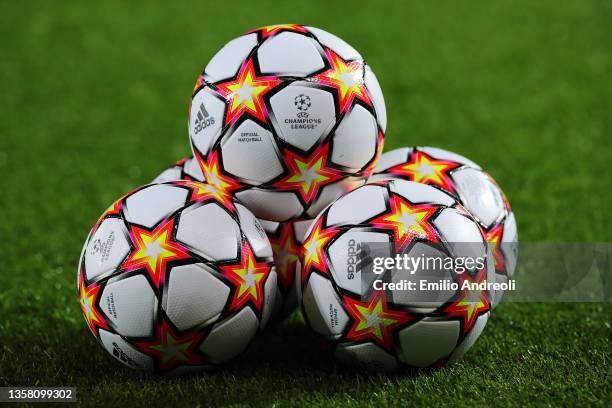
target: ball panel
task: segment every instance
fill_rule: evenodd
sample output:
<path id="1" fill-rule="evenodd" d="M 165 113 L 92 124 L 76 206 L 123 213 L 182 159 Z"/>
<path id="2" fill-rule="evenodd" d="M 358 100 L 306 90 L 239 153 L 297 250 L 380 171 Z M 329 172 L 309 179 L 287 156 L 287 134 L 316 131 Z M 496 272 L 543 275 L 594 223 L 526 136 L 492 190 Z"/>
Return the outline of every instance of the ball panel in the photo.
<path id="1" fill-rule="evenodd" d="M 406 162 L 409 156 L 414 149 L 407 147 L 405 148 L 401 148 L 386 152 L 381 155 L 374 170 L 374 174 L 369 180 L 374 180 L 378 173 L 382 172 L 392 167 L 400 164 Z M 382 179 L 388 178 L 388 176 L 384 175 L 380 175 Z"/>
<path id="2" fill-rule="evenodd" d="M 199 348 L 207 357 L 212 363 L 217 364 L 228 360 L 236 356 L 244 351 L 253 337 L 257 333 L 259 322 L 256 315 L 250 307 L 245 307 L 233 316 L 215 325 L 209 334 L 202 343 Z"/>
<path id="3" fill-rule="evenodd" d="M 317 39 L 320 43 L 326 47 L 331 49 L 345 60 L 362 59 L 361 55 L 351 46 L 343 40 L 336 36 L 324 30 L 313 27 L 306 27 Z"/>
<path id="4" fill-rule="evenodd" d="M 362 295 L 362 282 L 361 269 L 359 265 L 361 254 L 361 245 L 364 243 L 389 243 L 389 236 L 383 233 L 367 231 L 359 228 L 354 228 L 348 230 L 340 235 L 330 246 L 327 253 L 330 261 L 330 271 L 334 281 L 341 288 L 354 294 Z M 382 253 L 378 256 L 389 256 L 389 253 Z M 371 282 L 366 286 L 371 287 Z M 372 279 L 377 278 L 373 274 Z"/>
<path id="5" fill-rule="evenodd" d="M 128 235 L 123 222 L 116 218 L 108 218 L 103 221 L 88 241 L 86 251 L 84 256 L 85 268 L 85 275 L 88 281 L 117 269 L 130 250 L 130 245 L 127 237 Z"/>
<path id="6" fill-rule="evenodd" d="M 296 221 L 293 223 L 295 232 L 295 237 L 296 241 L 299 245 L 303 243 L 305 238 L 306 232 L 312 224 L 314 220 L 312 219 L 308 219 L 306 220 L 302 220 Z"/>
<path id="7" fill-rule="evenodd" d="M 275 143 L 271 132 L 251 120 L 246 120 L 239 126 L 230 133 L 224 137 L 221 149 L 223 164 L 226 171 L 242 179 L 247 183 L 257 185 L 267 182 L 282 174 L 283 169 L 275 147 Z M 257 162 L 257 166 L 252 164 Z"/>
<path id="8" fill-rule="evenodd" d="M 157 299 L 149 283 L 144 275 L 136 275 L 131 277 L 114 281 L 109 281 L 102 292 L 100 303 L 100 308 L 107 319 L 113 323 L 118 334 L 130 337 L 144 337 L 152 335 L 153 331 L 155 314 L 157 307 Z"/>
<path id="9" fill-rule="evenodd" d="M 236 207 L 240 222 L 240 226 L 256 256 L 261 257 L 272 257 L 273 255 L 271 246 L 265 231 L 261 224 L 247 208 L 236 202 Z"/>
<path id="10" fill-rule="evenodd" d="M 172 268 L 169 279 L 165 305 L 165 310 L 168 317 L 179 330 L 186 330 L 202 324 L 218 317 L 222 313 L 230 292 L 230 288 L 214 276 L 211 269 L 207 265 L 200 264 L 184 265 Z"/>
<path id="11" fill-rule="evenodd" d="M 449 360 L 449 365 L 455 362 L 463 356 L 473 345 L 484 329 L 488 320 L 490 313 L 482 315 L 478 317 L 476 322 L 474 326 L 459 346 L 455 350 L 451 356 Z"/>
<path id="12" fill-rule="evenodd" d="M 152 228 L 158 223 L 183 206 L 188 198 L 189 191 L 183 188 L 168 184 L 157 184 L 148 186 L 129 196 L 126 201 L 124 212 L 126 220 L 131 223 L 141 225 L 147 228 Z M 155 202 L 155 206 L 150 204 Z"/>
<path id="13" fill-rule="evenodd" d="M 257 35 L 254 33 L 239 37 L 230 41 L 219 51 L 214 55 L 208 64 L 205 69 L 205 75 L 210 82 L 215 82 L 232 77 L 236 74 L 242 63 L 251 51 L 257 44 Z"/>
<path id="14" fill-rule="evenodd" d="M 178 166 L 174 166 L 165 170 L 154 179 L 151 183 L 160 183 L 179 180 L 181 179 L 181 174 L 182 168 Z"/>
<path id="15" fill-rule="evenodd" d="M 455 183 L 455 186 L 463 204 L 469 212 L 487 228 L 491 226 L 505 215 L 505 204 L 500 190 L 490 179 L 486 174 L 479 170 L 471 168 L 463 168 L 454 172 L 452 177 Z"/>
<path id="16" fill-rule="evenodd" d="M 452 206 L 456 204 L 456 200 L 447 193 L 431 187 L 427 185 L 399 179 L 392 179 L 389 185 L 391 191 L 400 195 L 407 199 L 414 204 L 423 203 L 428 203 L 448 206 Z"/>
<path id="17" fill-rule="evenodd" d="M 504 223 L 504 229 L 502 237 L 502 244 L 501 249 L 504 256 L 505 264 L 505 272 L 508 277 L 512 277 L 516 268 L 518 256 L 518 239 L 516 219 L 515 218 L 514 213 L 510 213 Z"/>
<path id="18" fill-rule="evenodd" d="M 193 98 L 190 107 L 188 128 L 192 143 L 204 156 L 209 150 L 213 140 L 218 134 L 222 128 L 225 110 L 226 106 L 224 101 L 215 96 L 206 87 L 197 93 Z"/>
<path id="19" fill-rule="evenodd" d="M 176 235 L 177 240 L 189 246 L 191 250 L 208 259 L 217 261 L 235 259 L 238 255 L 238 249 L 240 233 L 238 226 L 231 216 L 216 203 L 212 203 L 201 206 L 191 206 L 182 211 Z"/>
<path id="20" fill-rule="evenodd" d="M 296 76 L 306 76 L 325 67 L 324 63 L 314 41 L 310 38 L 303 35 L 291 32 L 283 32 L 266 40 L 259 48 L 257 52 L 260 69 L 263 74 L 289 75 Z"/>
<path id="21" fill-rule="evenodd" d="M 263 305 L 261 322 L 260 326 L 260 330 L 262 330 L 266 327 L 269 320 L 274 313 L 277 302 L 276 298 L 278 285 L 277 282 L 277 275 L 274 269 L 272 269 L 269 274 L 267 279 L 264 285 L 264 296 L 265 296 Z"/>
<path id="22" fill-rule="evenodd" d="M 319 196 L 306 211 L 308 218 L 314 218 L 327 206 L 336 199 L 348 192 L 364 184 L 365 180 L 360 177 L 346 177 L 340 181 L 326 185 L 320 191 Z"/>
<path id="23" fill-rule="evenodd" d="M 137 350 L 120 336 L 105 330 L 100 330 L 100 340 L 104 348 L 116 359 L 129 367 L 144 370 L 153 370 L 153 362 L 151 358 Z"/>
<path id="24" fill-rule="evenodd" d="M 432 222 L 446 243 L 453 256 L 457 257 L 490 259 L 487 255 L 487 246 L 484 241 L 481 231 L 475 221 L 474 221 L 453 208 L 445 208 Z"/>
<path id="25" fill-rule="evenodd" d="M 477 164 L 463 156 L 459 155 L 459 154 L 442 149 L 433 147 L 419 147 L 418 149 L 435 158 L 440 159 L 447 160 L 463 164 L 476 169 L 482 169 Z"/>
<path id="26" fill-rule="evenodd" d="M 383 132 L 387 131 L 386 130 L 387 122 L 387 115 L 384 97 L 379 83 L 375 75 L 368 65 L 366 66 L 364 80 L 365 85 L 369 92 L 377 116 L 378 122 Z"/>
<path id="27" fill-rule="evenodd" d="M 327 91 L 303 85 L 303 82 L 296 82 L 288 86 L 272 97 L 270 101 L 272 107 L 273 123 L 281 140 L 304 151 L 308 150 L 325 137 L 334 125 L 336 120 L 333 96 Z"/>
<path id="28" fill-rule="evenodd" d="M 386 191 L 384 187 L 375 185 L 365 185 L 354 190 L 340 198 L 329 207 L 327 215 L 327 225 L 335 225 L 358 224 L 379 214 L 386 210 Z"/>
<path id="29" fill-rule="evenodd" d="M 374 370 L 378 371 L 382 370 L 387 371 L 393 370 L 397 368 L 397 362 L 394 357 L 379 347 L 372 343 L 361 343 L 363 344 L 347 345 L 339 345 L 336 350 L 335 355 L 338 360 L 350 366 L 356 366 L 370 370 Z"/>
<path id="30" fill-rule="evenodd" d="M 339 298 L 330 281 L 316 274 L 312 274 L 309 280 L 303 296 L 303 309 L 312 328 L 318 333 L 327 337 L 335 337 L 341 335 L 349 322 L 349 317 L 342 306 Z"/>
<path id="31" fill-rule="evenodd" d="M 202 169 L 197 160 L 193 156 L 185 162 L 184 167 L 184 172 L 196 180 L 203 182 L 205 179 Z"/>
<path id="32" fill-rule="evenodd" d="M 298 216 L 302 213 L 303 208 L 299 200 L 295 194 L 290 192 L 278 192 L 253 188 L 251 189 L 242 191 L 237 193 L 236 197 L 246 205 L 258 218 L 282 222 L 286 221 Z"/>
<path id="33" fill-rule="evenodd" d="M 376 146 L 378 134 L 376 121 L 372 114 L 360 105 L 356 105 L 344 118 L 337 129 L 333 138 L 333 147 L 331 159 L 336 164 L 353 169 L 362 169 L 367 163 L 371 161 L 376 152 Z"/>
<path id="34" fill-rule="evenodd" d="M 427 367 L 432 365 L 441 359 L 451 354 L 455 347 L 459 336 L 460 326 L 457 321 L 440 321 L 428 318 L 422 320 L 404 329 L 399 332 L 399 342 L 401 350 L 400 359 L 407 364 L 418 367 Z"/>

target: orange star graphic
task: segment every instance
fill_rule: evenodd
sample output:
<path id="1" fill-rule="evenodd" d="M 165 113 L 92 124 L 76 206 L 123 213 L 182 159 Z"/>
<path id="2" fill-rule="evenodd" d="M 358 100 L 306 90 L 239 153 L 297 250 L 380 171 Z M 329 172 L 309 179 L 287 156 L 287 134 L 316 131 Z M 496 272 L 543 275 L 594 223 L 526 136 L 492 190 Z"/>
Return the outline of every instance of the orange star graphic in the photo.
<path id="1" fill-rule="evenodd" d="M 101 287 L 96 283 L 86 286 L 84 278 L 82 273 L 79 273 L 79 301 L 83 315 L 91 332 L 98 338 L 98 328 L 109 330 L 109 327 L 97 305 L 98 298 Z"/>
<path id="2" fill-rule="evenodd" d="M 278 33 L 283 31 L 287 31 L 304 33 L 308 32 L 306 28 L 300 25 L 294 24 L 280 24 L 276 25 L 270 25 L 258 28 L 248 33 L 259 32 L 262 38 L 265 39 Z"/>
<path id="3" fill-rule="evenodd" d="M 257 310 L 262 310 L 263 300 L 264 300 L 263 287 L 266 279 L 270 272 L 271 268 L 270 262 L 258 262 L 253 254 L 249 244 L 245 242 L 242 246 L 241 255 L 241 261 L 237 264 L 221 266 L 221 269 L 226 277 L 234 284 L 236 289 L 230 306 L 230 310 L 236 310 L 240 308 L 249 301 L 253 303 Z"/>
<path id="4" fill-rule="evenodd" d="M 359 342 L 370 339 L 388 351 L 391 352 L 393 348 L 393 338 L 392 333 L 393 329 L 406 323 L 414 319 L 406 312 L 389 309 L 381 293 L 373 293 L 368 302 L 362 302 L 355 300 L 348 296 L 344 296 L 344 304 L 346 309 L 352 317 L 354 323 L 347 334 L 347 340 Z"/>
<path id="5" fill-rule="evenodd" d="M 202 169 L 206 183 L 214 186 L 226 193 L 229 193 L 242 187 L 236 180 L 223 174 L 219 161 L 219 155 L 218 150 L 213 150 L 205 158 L 196 151 L 196 157 Z"/>
<path id="6" fill-rule="evenodd" d="M 320 217 L 303 244 L 302 255 L 303 260 L 302 265 L 302 282 L 306 282 L 310 269 L 314 267 L 320 271 L 326 273 L 328 269 L 326 260 L 325 249 L 330 240 L 338 233 L 338 229 L 333 227 L 331 228 L 323 228 L 323 217 Z"/>
<path id="7" fill-rule="evenodd" d="M 192 189 L 191 190 L 190 202 L 203 202 L 213 200 L 221 204 L 225 208 L 231 210 L 235 209 L 231 196 L 227 191 L 210 184 L 195 181 L 186 181 L 180 181 L 175 183 Z"/>
<path id="8" fill-rule="evenodd" d="M 269 115 L 262 97 L 268 93 L 277 86 L 283 82 L 272 76 L 257 76 L 252 59 L 250 57 L 241 67 L 235 79 L 217 84 L 217 92 L 224 97 L 228 104 L 228 108 L 225 120 L 225 125 L 235 123 L 243 114 L 247 114 L 256 119 L 265 123 Z"/>
<path id="9" fill-rule="evenodd" d="M 281 189 L 296 190 L 300 195 L 306 204 L 311 204 L 317 196 L 318 192 L 323 186 L 339 180 L 343 177 L 340 172 L 326 166 L 329 146 L 325 145 L 320 148 L 313 154 L 306 158 L 287 150 L 284 156 L 286 165 L 289 171 L 289 175 L 274 184 Z"/>
<path id="10" fill-rule="evenodd" d="M 134 344 L 140 351 L 150 356 L 154 359 L 156 368 L 161 371 L 169 371 L 181 365 L 185 365 L 196 366 L 205 364 L 205 358 L 200 353 L 197 348 L 205 336 L 205 332 L 194 330 L 188 332 L 184 334 L 180 334 L 173 329 L 163 316 L 157 323 L 155 337 L 153 341 L 138 342 Z"/>
<path id="11" fill-rule="evenodd" d="M 503 225 L 504 224 L 500 223 L 489 229 L 484 231 L 485 237 L 487 242 L 491 247 L 494 259 L 495 269 L 498 272 L 505 273 L 505 260 L 503 254 L 501 250 L 501 246 L 503 233 Z"/>
<path id="12" fill-rule="evenodd" d="M 429 220 L 439 208 L 438 206 L 425 204 L 412 204 L 402 197 L 395 194 L 390 194 L 390 203 L 391 207 L 390 211 L 372 220 L 371 223 L 374 227 L 392 229 L 395 237 L 396 252 L 401 253 L 414 239 L 423 239 L 432 242 L 438 242 L 440 238 L 434 227 L 430 224 Z"/>
<path id="13" fill-rule="evenodd" d="M 158 288 L 164 283 L 167 270 L 167 264 L 172 261 L 190 258 L 188 249 L 184 247 L 175 241 L 171 237 L 174 226 L 174 219 L 163 220 L 152 232 L 136 226 L 130 226 L 129 233 L 134 249 L 122 265 L 123 271 L 131 271 L 142 268 L 146 269 L 154 284 Z"/>
<path id="14" fill-rule="evenodd" d="M 449 172 L 461 166 L 462 164 L 446 160 L 439 160 L 434 158 L 419 150 L 415 150 L 407 162 L 397 165 L 385 171 L 394 175 L 416 182 L 425 184 L 436 185 L 448 192 L 454 195 L 455 191 L 454 184 L 449 174 Z"/>
<path id="15" fill-rule="evenodd" d="M 364 69 L 363 62 L 359 61 L 346 61 L 330 49 L 326 48 L 325 53 L 330 65 L 330 69 L 315 76 L 313 78 L 323 85 L 331 87 L 335 89 L 338 95 L 340 104 L 340 113 L 346 113 L 355 99 L 358 99 L 371 108 L 372 102 L 364 83 Z"/>
<path id="16" fill-rule="evenodd" d="M 449 305 L 443 311 L 452 317 L 458 317 L 461 319 L 464 335 L 468 334 L 476 323 L 478 317 L 490 310 L 490 303 L 489 296 L 486 290 L 482 291 L 478 290 L 460 289 L 459 296 Z M 483 269 L 477 273 L 475 277 L 472 277 L 467 273 L 458 274 L 459 280 L 459 287 L 463 286 L 463 282 L 468 281 L 472 283 L 481 283 L 486 280 L 486 270 Z"/>
<path id="17" fill-rule="evenodd" d="M 268 236 L 273 250 L 278 279 L 283 289 L 289 290 L 294 281 L 296 264 L 299 253 L 299 247 L 295 237 L 294 229 L 292 223 L 289 222 L 280 224 L 279 230 L 275 236 Z"/>

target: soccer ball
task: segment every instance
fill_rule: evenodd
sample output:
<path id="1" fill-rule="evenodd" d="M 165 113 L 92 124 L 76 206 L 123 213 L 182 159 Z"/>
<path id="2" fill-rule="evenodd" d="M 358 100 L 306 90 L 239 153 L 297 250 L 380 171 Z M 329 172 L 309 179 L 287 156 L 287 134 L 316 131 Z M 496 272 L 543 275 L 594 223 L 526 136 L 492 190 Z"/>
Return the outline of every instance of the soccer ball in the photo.
<path id="1" fill-rule="evenodd" d="M 142 370 L 177 373 L 212 367 L 234 358 L 244 350 L 257 333 L 262 330 L 270 316 L 275 303 L 276 283 L 271 247 L 262 227 L 250 211 L 221 192 L 209 189 L 206 184 L 186 180 L 175 182 L 146 185 L 125 195 L 104 212 L 91 231 L 85 243 L 78 270 L 78 293 L 83 314 L 90 330 L 108 352 L 127 366 Z"/>
<path id="2" fill-rule="evenodd" d="M 320 29 L 291 24 L 264 27 L 251 31 L 229 42 L 214 56 L 196 82 L 189 111 L 189 133 L 193 153 L 201 166 L 207 182 L 225 190 L 238 198 L 260 218 L 279 222 L 313 218 L 327 205 L 344 193 L 364 183 L 381 151 L 386 123 L 386 113 L 383 95 L 375 75 L 356 50 L 339 38 Z"/>
<path id="3" fill-rule="evenodd" d="M 472 346 L 484 328 L 490 314 L 490 294 L 488 290 L 462 289 L 464 282 L 481 284 L 494 277 L 491 255 L 482 232 L 474 218 L 451 196 L 430 186 L 403 180 L 388 180 L 362 186 L 336 200 L 315 219 L 306 235 L 303 251 L 298 260 L 299 286 L 303 315 L 311 327 L 331 344 L 336 358 L 345 363 L 376 369 L 385 369 L 438 367 L 455 361 Z M 421 293 L 398 290 L 381 290 L 369 279 L 377 275 L 366 275 L 364 267 L 372 256 L 372 244 L 391 250 L 386 255 L 405 254 L 411 257 L 442 257 L 454 260 L 468 257 L 481 259 L 482 265 L 461 273 L 446 270 L 431 277 L 433 283 L 441 279 L 457 283 L 459 288 L 433 290 Z M 385 278 L 397 284 L 409 275 L 395 272 Z M 425 270 L 419 270 L 413 277 L 431 276 L 421 274 Z"/>
<path id="4" fill-rule="evenodd" d="M 185 157 L 175 163 L 170 167 L 165 170 L 154 179 L 151 183 L 161 183 L 170 181 L 187 180 L 204 182 L 204 177 L 202 170 L 197 161 L 192 157 Z"/>
<path id="5" fill-rule="evenodd" d="M 296 289 L 295 272 L 297 260 L 303 243 L 303 239 L 306 231 L 312 222 L 312 220 L 304 220 L 282 223 L 262 220 L 260 221 L 266 232 L 271 244 L 275 262 L 276 268 L 278 287 L 276 298 L 275 314 L 281 318 L 287 316 L 293 312 L 298 303 Z"/>
<path id="6" fill-rule="evenodd" d="M 466 158 L 455 153 L 432 147 L 414 147 L 398 149 L 382 154 L 369 181 L 397 178 L 423 183 L 442 190 L 452 195 L 472 214 L 484 231 L 486 239 L 493 250 L 497 282 L 507 282 L 514 272 L 516 266 L 518 251 L 518 240 L 516 220 L 506 196 L 493 178 L 478 165 Z M 503 291 L 496 291 L 492 304 L 494 309 L 503 297 Z"/>

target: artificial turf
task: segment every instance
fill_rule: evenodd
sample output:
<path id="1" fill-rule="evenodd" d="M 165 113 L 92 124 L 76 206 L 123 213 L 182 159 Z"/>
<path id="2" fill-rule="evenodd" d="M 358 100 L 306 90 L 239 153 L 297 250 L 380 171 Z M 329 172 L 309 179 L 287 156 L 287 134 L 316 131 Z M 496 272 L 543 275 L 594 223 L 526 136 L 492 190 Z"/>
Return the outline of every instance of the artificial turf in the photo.
<path id="1" fill-rule="evenodd" d="M 314 0 L 290 2 L 176 2 L 159 5 L 131 2 L 1 2 L 0 7 L 0 178 L 0 386 L 76 386 L 79 401 L 87 405 L 134 402 L 139 405 L 181 402 L 186 405 L 334 406 L 483 405 L 610 405 L 612 399 L 610 303 L 526 304 L 506 302 L 496 309 L 479 341 L 460 363 L 442 370 L 409 376 L 358 373 L 334 365 L 297 315 L 260 337 L 247 354 L 219 372 L 179 378 L 142 376 L 118 365 L 86 330 L 76 298 L 75 271 L 81 245 L 98 214 L 123 193 L 154 178 L 168 164 L 189 153 L 185 116 L 195 77 L 217 49 L 233 37 L 253 27 L 280 22 L 297 22 L 325 28 L 352 43 L 374 68 L 385 94 L 389 120 L 386 149 L 407 145 L 432 145 L 454 150 L 469 157 L 491 172 L 507 193 L 517 217 L 521 242 L 612 241 L 612 148 L 609 137 L 612 124 L 612 4 L 603 1 L 401 2 L 334 2 Z"/>

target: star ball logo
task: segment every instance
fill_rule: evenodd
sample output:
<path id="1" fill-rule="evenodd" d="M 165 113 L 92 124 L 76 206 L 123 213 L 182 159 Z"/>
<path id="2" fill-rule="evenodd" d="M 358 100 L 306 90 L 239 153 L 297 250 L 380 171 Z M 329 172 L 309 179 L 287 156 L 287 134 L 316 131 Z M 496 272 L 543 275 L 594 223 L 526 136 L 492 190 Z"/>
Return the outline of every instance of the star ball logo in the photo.
<path id="1" fill-rule="evenodd" d="M 289 126 L 291 130 L 314 130 L 322 122 L 320 118 L 310 118 L 311 113 L 307 112 L 312 108 L 313 103 L 311 97 L 305 94 L 301 93 L 294 97 L 294 105 L 297 111 L 296 118 L 285 118 L 285 124 Z"/>

